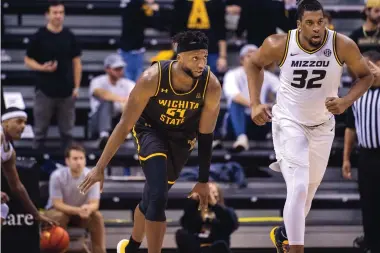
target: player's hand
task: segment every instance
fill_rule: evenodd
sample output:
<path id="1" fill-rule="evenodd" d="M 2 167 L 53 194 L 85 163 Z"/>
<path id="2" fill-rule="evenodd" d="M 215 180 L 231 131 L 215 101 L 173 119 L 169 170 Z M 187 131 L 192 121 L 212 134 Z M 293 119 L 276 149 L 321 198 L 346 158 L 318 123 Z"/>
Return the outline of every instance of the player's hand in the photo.
<path id="1" fill-rule="evenodd" d="M 368 61 L 368 65 L 371 72 L 375 77 L 376 78 L 380 78 L 380 67 L 376 65 L 376 64 L 371 61 Z"/>
<path id="2" fill-rule="evenodd" d="M 352 179 L 351 170 L 351 164 L 349 160 L 345 160 L 343 161 L 342 170 L 342 176 L 346 179 L 352 180 L 350 179 Z"/>
<path id="3" fill-rule="evenodd" d="M 104 169 L 96 167 L 94 167 L 87 175 L 80 185 L 78 186 L 79 190 L 82 194 L 86 194 L 87 192 L 95 183 L 100 182 L 100 191 L 101 193 L 103 189 L 104 177 Z"/>
<path id="4" fill-rule="evenodd" d="M 43 223 L 47 223 L 48 224 L 51 226 L 58 226 L 59 224 L 58 222 L 46 216 L 45 215 L 40 213 L 38 217 L 36 218 L 39 222 Z"/>
<path id="5" fill-rule="evenodd" d="M 1 203 L 5 203 L 9 201 L 9 197 L 5 192 L 1 192 Z"/>
<path id="6" fill-rule="evenodd" d="M 208 200 L 210 205 L 213 206 L 215 206 L 217 204 L 217 200 L 215 196 L 211 193 L 209 195 L 209 200 Z"/>
<path id="7" fill-rule="evenodd" d="M 197 194 L 199 197 L 199 206 L 198 210 L 202 210 L 207 211 L 208 205 L 208 200 L 210 192 L 210 191 L 208 183 L 202 183 L 198 182 L 193 188 L 191 192 L 188 197 L 188 198 L 192 198 L 194 194 Z"/>
<path id="8" fill-rule="evenodd" d="M 257 125 L 261 126 L 266 124 L 266 123 L 271 121 L 272 117 L 271 108 L 269 105 L 263 104 L 259 104 L 255 106 L 252 106 L 251 117 L 254 123 Z"/>
<path id="9" fill-rule="evenodd" d="M 335 115 L 337 115 L 341 114 L 347 109 L 349 105 L 346 102 L 344 98 L 332 97 L 328 97 L 327 99 L 326 97 L 325 105 L 328 111 Z"/>

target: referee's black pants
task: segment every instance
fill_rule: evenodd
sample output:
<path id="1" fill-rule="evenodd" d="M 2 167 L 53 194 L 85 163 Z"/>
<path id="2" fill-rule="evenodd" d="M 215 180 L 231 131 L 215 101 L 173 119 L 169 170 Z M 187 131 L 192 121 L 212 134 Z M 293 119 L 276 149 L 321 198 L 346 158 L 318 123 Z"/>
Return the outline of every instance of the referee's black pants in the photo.
<path id="1" fill-rule="evenodd" d="M 380 253 L 379 239 L 380 231 L 380 149 L 362 149 L 359 151 L 358 170 L 358 179 L 362 216 L 365 240 L 367 245 L 371 250 L 371 253 Z"/>

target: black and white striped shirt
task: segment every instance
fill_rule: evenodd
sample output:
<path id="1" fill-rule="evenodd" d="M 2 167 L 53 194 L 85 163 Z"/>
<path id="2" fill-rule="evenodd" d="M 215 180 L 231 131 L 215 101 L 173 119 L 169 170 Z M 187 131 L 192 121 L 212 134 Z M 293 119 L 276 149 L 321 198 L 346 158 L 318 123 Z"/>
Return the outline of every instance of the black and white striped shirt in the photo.
<path id="1" fill-rule="evenodd" d="M 348 109 L 347 114 L 347 127 L 351 128 L 356 129 L 357 136 L 360 147 L 371 149 L 380 149 L 380 87 L 372 87 Z"/>

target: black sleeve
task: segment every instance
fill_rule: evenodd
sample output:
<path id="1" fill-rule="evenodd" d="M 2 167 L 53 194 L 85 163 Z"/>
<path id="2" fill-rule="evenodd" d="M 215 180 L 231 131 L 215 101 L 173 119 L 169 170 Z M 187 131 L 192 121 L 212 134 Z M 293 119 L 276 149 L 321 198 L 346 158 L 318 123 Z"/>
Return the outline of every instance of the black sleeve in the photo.
<path id="1" fill-rule="evenodd" d="M 355 129 L 355 120 L 352 107 L 351 105 L 347 110 L 346 117 L 346 127 L 348 128 Z"/>
<path id="2" fill-rule="evenodd" d="M 30 40 L 29 44 L 28 44 L 26 52 L 26 56 L 35 60 L 38 62 L 38 56 L 40 55 L 39 40 L 39 34 L 38 32 L 34 34 Z"/>
<path id="3" fill-rule="evenodd" d="M 215 223 L 213 223 L 213 229 L 218 229 L 218 231 L 224 231 L 227 235 L 231 235 L 239 226 L 238 218 L 235 212 L 232 208 L 224 207 L 218 204 L 214 205 L 216 206 L 211 207 L 211 208 L 214 212 L 216 216 Z"/>
<path id="4" fill-rule="evenodd" d="M 71 41 L 71 57 L 74 58 L 80 56 L 81 56 L 81 48 L 77 40 L 75 35 L 70 31 Z"/>
<path id="5" fill-rule="evenodd" d="M 188 231 L 194 233 L 196 233 L 200 231 L 203 223 L 200 213 L 200 211 L 198 211 L 199 202 L 195 200 L 189 198 L 185 206 L 184 213 L 180 220 L 181 226 Z"/>
<path id="6" fill-rule="evenodd" d="M 216 13 L 215 22 L 210 29 L 215 30 L 215 37 L 217 41 L 222 40 L 226 40 L 226 27 L 225 22 L 226 6 L 224 1 L 221 0 L 217 2 L 215 13 Z"/>

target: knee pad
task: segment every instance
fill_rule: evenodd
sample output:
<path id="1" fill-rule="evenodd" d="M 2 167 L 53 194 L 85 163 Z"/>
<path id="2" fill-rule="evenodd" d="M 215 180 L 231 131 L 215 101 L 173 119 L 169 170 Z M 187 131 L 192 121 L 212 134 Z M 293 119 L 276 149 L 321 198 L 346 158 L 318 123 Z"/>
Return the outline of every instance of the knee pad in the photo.
<path id="1" fill-rule="evenodd" d="M 168 193 L 166 188 L 166 190 L 159 191 L 161 190 L 153 191 L 149 192 L 148 207 L 145 214 L 146 219 L 150 221 L 157 221 L 159 222 L 166 221 L 166 217 L 165 212 L 166 207 L 168 198 Z"/>

